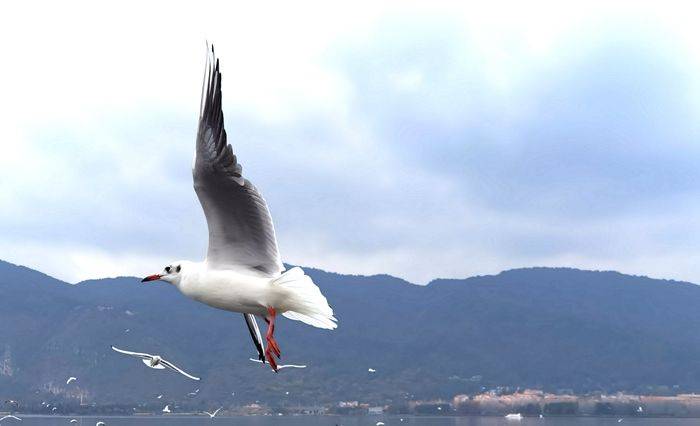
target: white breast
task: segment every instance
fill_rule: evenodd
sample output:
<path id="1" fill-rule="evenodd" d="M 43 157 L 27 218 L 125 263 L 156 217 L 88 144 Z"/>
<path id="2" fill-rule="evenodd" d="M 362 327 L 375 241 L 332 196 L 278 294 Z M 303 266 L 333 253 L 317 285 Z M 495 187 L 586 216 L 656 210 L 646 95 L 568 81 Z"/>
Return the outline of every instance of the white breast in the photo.
<path id="1" fill-rule="evenodd" d="M 262 315 L 267 314 L 267 306 L 277 306 L 276 302 L 279 297 L 276 287 L 271 285 L 271 278 L 230 270 L 214 270 L 203 268 L 193 273 L 184 274 L 178 286 L 179 290 L 188 297 L 213 307 L 229 311 Z"/>

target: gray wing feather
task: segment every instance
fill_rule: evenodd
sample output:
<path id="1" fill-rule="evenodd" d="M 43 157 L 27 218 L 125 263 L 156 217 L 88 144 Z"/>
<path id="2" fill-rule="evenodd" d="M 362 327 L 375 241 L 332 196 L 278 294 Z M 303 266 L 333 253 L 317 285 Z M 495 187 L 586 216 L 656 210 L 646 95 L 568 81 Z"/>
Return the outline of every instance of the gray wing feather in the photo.
<path id="1" fill-rule="evenodd" d="M 241 266 L 256 270 L 266 276 L 276 276 L 284 270 L 279 254 L 272 220 L 266 203 L 261 194 L 250 181 L 243 177 L 242 168 L 227 141 L 222 109 L 221 78 L 218 61 L 212 48 L 211 53 L 208 57 L 202 93 L 202 98 L 193 172 L 194 187 L 207 219 L 209 234 L 209 243 L 207 255 L 207 262 L 215 267 L 225 269 L 234 269 Z"/>
<path id="2" fill-rule="evenodd" d="M 262 337 L 255 318 L 253 314 L 243 314 L 250 334 L 254 345 L 258 353 L 258 357 L 264 364 L 266 361 L 264 350 L 264 344 L 262 340 Z"/>

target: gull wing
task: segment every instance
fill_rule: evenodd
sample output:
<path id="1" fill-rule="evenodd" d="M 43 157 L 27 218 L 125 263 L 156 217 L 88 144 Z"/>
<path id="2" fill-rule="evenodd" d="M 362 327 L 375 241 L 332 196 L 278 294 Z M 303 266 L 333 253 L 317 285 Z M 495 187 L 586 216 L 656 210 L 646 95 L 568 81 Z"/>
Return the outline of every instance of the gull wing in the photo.
<path id="1" fill-rule="evenodd" d="M 295 368 L 299 369 L 306 368 L 308 366 L 304 365 L 284 364 L 286 365 L 278 365 L 277 367 L 278 371 L 279 369 L 290 368 Z M 263 361 L 252 358 L 249 358 L 250 361 L 259 363 L 263 363 Z"/>
<path id="2" fill-rule="evenodd" d="M 198 131 L 193 168 L 193 177 L 194 187 L 206 217 L 209 234 L 209 241 L 207 255 L 207 263 L 215 268 L 226 269 L 235 269 L 244 268 L 257 271 L 260 275 L 272 277 L 278 276 L 284 269 L 279 255 L 273 223 L 266 203 L 261 194 L 253 184 L 242 175 L 242 168 L 227 140 L 222 109 L 221 76 L 218 59 L 216 60 L 213 47 L 208 55 L 202 93 Z"/>
<path id="3" fill-rule="evenodd" d="M 128 355 L 138 357 L 144 359 L 152 359 L 154 356 L 150 354 L 145 353 L 141 353 L 129 351 L 117 348 L 113 346 L 111 346 L 112 349 L 117 352 Z"/>
<path id="4" fill-rule="evenodd" d="M 175 365 L 168 361 L 163 359 L 161 359 L 161 364 L 168 368 L 181 374 L 193 380 L 200 380 L 200 378 L 191 375 L 187 373 Z"/>
<path id="5" fill-rule="evenodd" d="M 243 314 L 254 345 L 258 353 L 258 359 L 264 363 L 266 362 L 264 351 L 264 345 L 258 325 L 254 315 L 250 314 Z"/>

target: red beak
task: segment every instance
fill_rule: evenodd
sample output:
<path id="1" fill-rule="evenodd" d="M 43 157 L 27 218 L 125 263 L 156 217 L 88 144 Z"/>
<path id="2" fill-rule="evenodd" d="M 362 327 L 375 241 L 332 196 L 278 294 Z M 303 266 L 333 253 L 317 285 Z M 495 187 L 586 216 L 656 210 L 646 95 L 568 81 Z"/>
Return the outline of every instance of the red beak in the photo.
<path id="1" fill-rule="evenodd" d="M 146 282 L 158 280 L 162 277 L 162 275 L 156 274 L 152 275 L 150 275 L 142 279 L 141 282 Z"/>

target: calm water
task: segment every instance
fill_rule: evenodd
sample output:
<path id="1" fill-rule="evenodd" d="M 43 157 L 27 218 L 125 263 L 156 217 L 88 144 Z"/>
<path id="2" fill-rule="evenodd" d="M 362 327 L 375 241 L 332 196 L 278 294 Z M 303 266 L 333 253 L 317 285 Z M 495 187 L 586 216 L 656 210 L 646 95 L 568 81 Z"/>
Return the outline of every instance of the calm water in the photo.
<path id="1" fill-rule="evenodd" d="M 436 417 L 405 417 L 403 422 L 397 417 L 378 416 L 374 417 L 324 417 L 305 416 L 301 417 L 238 417 L 210 419 L 206 417 L 164 417 L 144 418 L 124 417 L 80 418 L 77 425 L 92 426 L 99 420 L 104 421 L 107 426 L 135 426 L 139 425 L 152 426 L 192 426 L 218 425 L 267 426 L 373 426 L 380 420 L 387 425 L 406 426 L 516 426 L 577 426 L 620 425 L 651 426 L 658 425 L 681 426 L 700 424 L 700 419 L 648 419 L 626 418 L 620 423 L 614 418 L 526 418 L 520 421 L 491 417 L 462 417 L 458 418 Z M 2 426 L 14 424 L 25 426 L 40 426 L 69 425 L 70 418 L 62 417 L 34 417 L 24 416 L 22 423 L 9 419 L 2 422 Z"/>

